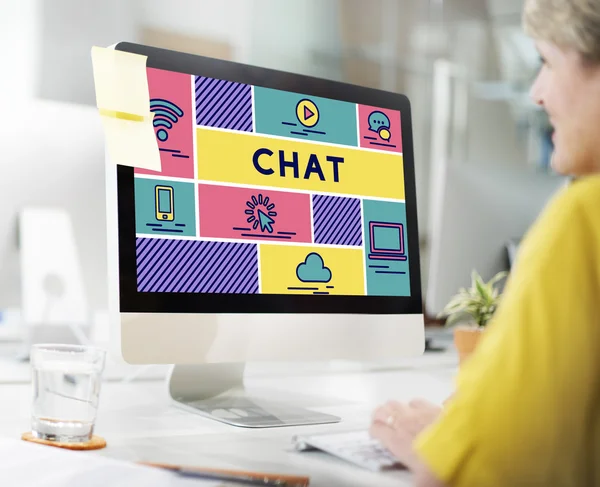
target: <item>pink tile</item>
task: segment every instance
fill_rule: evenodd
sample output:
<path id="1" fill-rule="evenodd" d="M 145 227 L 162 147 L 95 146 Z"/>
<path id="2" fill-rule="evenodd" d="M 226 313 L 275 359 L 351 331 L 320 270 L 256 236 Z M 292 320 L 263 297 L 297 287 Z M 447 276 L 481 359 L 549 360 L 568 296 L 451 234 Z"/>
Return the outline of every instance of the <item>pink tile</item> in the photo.
<path id="1" fill-rule="evenodd" d="M 141 174 L 152 174 L 173 177 L 194 178 L 193 129 L 192 87 L 192 75 L 178 73 L 151 68 L 147 68 L 148 81 L 151 104 L 151 109 L 154 113 L 155 132 L 161 156 L 162 172 L 138 169 L 134 172 Z"/>
<path id="2" fill-rule="evenodd" d="M 359 131 L 359 143 L 360 147 L 382 150 L 402 153 L 401 117 L 399 111 L 367 106 L 363 105 L 359 105 L 358 111 Z"/>
<path id="3" fill-rule="evenodd" d="M 199 184 L 199 219 L 200 237 L 225 238 L 261 241 L 298 242 L 311 243 L 310 195 L 278 191 Z"/>

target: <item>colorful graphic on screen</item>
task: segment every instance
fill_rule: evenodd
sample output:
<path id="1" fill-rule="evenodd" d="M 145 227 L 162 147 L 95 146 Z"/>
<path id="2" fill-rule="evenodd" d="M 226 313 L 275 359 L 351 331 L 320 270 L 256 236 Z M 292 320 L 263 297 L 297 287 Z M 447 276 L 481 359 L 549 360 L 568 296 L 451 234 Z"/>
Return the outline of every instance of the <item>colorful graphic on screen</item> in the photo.
<path id="1" fill-rule="evenodd" d="M 398 111 L 363 105 L 149 68 L 148 79 L 153 120 L 162 163 L 162 172 L 135 169 L 135 195 L 137 292 L 174 293 L 198 293 L 411 296 L 405 200 L 401 117 Z"/>

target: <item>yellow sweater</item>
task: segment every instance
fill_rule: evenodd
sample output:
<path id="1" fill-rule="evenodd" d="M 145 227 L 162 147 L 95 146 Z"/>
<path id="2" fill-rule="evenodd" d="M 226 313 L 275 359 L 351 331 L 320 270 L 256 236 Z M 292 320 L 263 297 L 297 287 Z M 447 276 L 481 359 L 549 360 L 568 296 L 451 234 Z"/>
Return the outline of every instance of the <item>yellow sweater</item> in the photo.
<path id="1" fill-rule="evenodd" d="M 600 176 L 592 176 L 575 182 L 555 196 L 523 241 L 516 265 L 506 285 L 503 299 L 478 348 L 459 373 L 456 392 L 440 419 L 419 436 L 414 446 L 422 459 L 439 479 L 451 487 L 600 487 Z"/>

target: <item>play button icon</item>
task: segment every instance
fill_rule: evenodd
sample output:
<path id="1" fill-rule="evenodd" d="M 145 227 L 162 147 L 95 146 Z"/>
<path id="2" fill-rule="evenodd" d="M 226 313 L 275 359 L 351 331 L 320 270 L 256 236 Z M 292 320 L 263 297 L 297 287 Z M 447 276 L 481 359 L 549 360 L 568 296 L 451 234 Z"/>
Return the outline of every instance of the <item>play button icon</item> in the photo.
<path id="1" fill-rule="evenodd" d="M 300 123 L 306 127 L 313 127 L 318 123 L 319 119 L 319 111 L 315 103 L 308 99 L 302 99 L 297 105 L 296 110 L 296 114 L 298 119 Z"/>

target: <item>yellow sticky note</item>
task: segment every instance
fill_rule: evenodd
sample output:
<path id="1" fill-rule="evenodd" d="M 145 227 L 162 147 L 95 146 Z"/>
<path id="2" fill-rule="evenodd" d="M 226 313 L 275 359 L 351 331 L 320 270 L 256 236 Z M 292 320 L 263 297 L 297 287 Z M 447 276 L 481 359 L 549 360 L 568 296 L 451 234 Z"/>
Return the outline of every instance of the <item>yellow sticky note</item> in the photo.
<path id="1" fill-rule="evenodd" d="M 124 52 L 108 48 L 102 48 L 94 46 L 91 51 L 97 104 L 103 124 L 108 155 L 112 164 L 128 166 L 156 171 L 161 171 L 161 162 L 150 110 L 149 94 L 146 67 L 147 56 Z"/>
<path id="2" fill-rule="evenodd" d="M 100 109 L 119 112 L 146 117 L 150 116 L 149 93 L 146 70 L 146 56 L 93 46 L 91 54 L 93 67 L 97 106 Z"/>
<path id="3" fill-rule="evenodd" d="M 110 159 L 113 164 L 128 166 L 156 171 L 161 171 L 161 165 L 160 154 L 151 117 L 143 121 L 135 121 L 104 115 L 101 117 L 104 129 L 107 148 Z"/>

